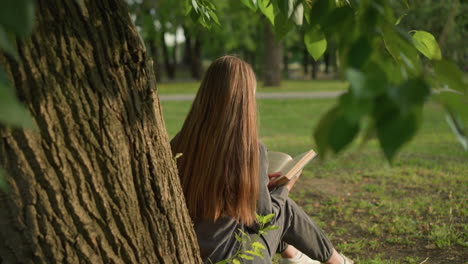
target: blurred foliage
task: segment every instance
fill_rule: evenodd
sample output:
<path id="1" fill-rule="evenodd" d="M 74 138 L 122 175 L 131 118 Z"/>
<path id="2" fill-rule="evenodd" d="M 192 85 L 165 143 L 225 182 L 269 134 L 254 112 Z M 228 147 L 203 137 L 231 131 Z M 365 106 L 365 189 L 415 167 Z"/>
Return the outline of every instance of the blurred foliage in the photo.
<path id="1" fill-rule="evenodd" d="M 26 37 L 33 31 L 34 9 L 33 0 L 0 1 L 0 51 L 7 57 L 14 60 L 18 60 L 19 56 L 15 46 L 17 37 Z M 7 74 L 0 64 L 0 125 L 19 127 L 32 127 L 33 122 L 26 108 L 20 103 L 15 94 L 15 90 L 11 85 Z"/>
<path id="2" fill-rule="evenodd" d="M 349 89 L 332 109 L 324 115 L 314 133 L 320 152 L 324 157 L 330 151 L 337 153 L 343 150 L 362 133 L 368 138 L 375 134 L 387 159 L 391 161 L 401 147 L 415 136 L 422 120 L 422 107 L 431 97 L 445 106 L 448 122 L 466 149 L 466 111 L 459 111 L 460 105 L 468 105 L 467 84 L 462 73 L 454 63 L 443 58 L 437 40 L 430 32 L 418 30 L 426 27 L 414 28 L 404 28 L 405 21 L 409 16 L 397 12 L 412 11 L 411 7 L 405 0 L 403 6 L 395 1 L 379 0 L 351 0 L 347 1 L 329 0 L 267 0 L 263 1 L 245 0 L 241 2 L 252 10 L 262 12 L 272 24 L 278 37 L 282 38 L 289 32 L 298 27 L 303 28 L 305 46 L 314 59 L 320 58 L 326 50 L 327 40 L 333 40 L 337 45 L 341 73 L 350 83 Z M 452 6 L 448 11 L 447 22 L 453 26 L 458 17 Z M 449 65 L 451 71 L 442 70 L 441 64 Z M 441 35 L 454 31 L 443 27 Z M 442 92 L 444 96 L 430 96 Z M 459 2 L 454 0 L 452 4 L 459 6 Z M 200 12 L 199 16 L 209 16 Z M 418 1 L 427 4 L 431 1 Z"/>
<path id="3" fill-rule="evenodd" d="M 436 36 L 441 47 L 444 57 L 453 60 L 457 65 L 463 69 L 468 69 L 468 15 L 468 1 L 448 0 L 443 1 L 435 0 L 415 0 L 409 1 L 393 0 L 389 2 L 395 10 L 395 12 L 401 19 L 399 26 L 408 29 L 422 29 Z"/>

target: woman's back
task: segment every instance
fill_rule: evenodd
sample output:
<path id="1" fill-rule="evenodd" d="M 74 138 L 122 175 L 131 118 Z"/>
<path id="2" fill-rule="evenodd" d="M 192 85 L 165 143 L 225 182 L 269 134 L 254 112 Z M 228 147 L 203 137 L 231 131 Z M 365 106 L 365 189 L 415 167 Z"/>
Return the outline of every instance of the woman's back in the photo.
<path id="1" fill-rule="evenodd" d="M 259 154 L 257 132 L 255 95 L 256 82 L 255 76 L 250 66 L 242 60 L 232 56 L 224 56 L 214 61 L 207 70 L 191 109 L 178 136 L 178 140 L 173 147 L 174 152 L 183 154 L 177 161 L 181 181 L 189 212 L 194 221 L 201 219 L 209 219 L 214 221 L 222 216 L 229 216 L 239 222 L 249 225 L 254 223 L 258 190 Z"/>

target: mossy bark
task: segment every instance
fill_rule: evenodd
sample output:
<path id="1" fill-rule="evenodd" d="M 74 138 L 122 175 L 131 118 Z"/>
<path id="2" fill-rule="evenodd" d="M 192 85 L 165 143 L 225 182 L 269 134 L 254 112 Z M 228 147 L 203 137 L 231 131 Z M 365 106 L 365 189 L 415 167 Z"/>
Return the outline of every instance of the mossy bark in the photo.
<path id="1" fill-rule="evenodd" d="M 0 62 L 9 72 L 19 98 L 27 106 L 37 126 L 36 131 L 0 127 L 0 165 L 7 173 L 8 191 L 0 193 L 0 263 L 201 263 L 197 244 L 191 221 L 188 215 L 172 157 L 157 95 L 152 64 L 130 19 L 125 2 L 116 0 L 82 1 L 43 0 L 36 2 L 36 27 L 31 38 L 18 43 L 19 63 L 0 54 Z"/>

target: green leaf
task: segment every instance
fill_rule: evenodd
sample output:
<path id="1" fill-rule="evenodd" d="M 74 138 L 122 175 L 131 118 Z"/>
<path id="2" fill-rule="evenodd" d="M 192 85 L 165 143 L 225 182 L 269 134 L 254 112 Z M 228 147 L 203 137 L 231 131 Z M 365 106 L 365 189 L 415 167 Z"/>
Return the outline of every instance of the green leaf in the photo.
<path id="1" fill-rule="evenodd" d="M 421 72 L 422 67 L 421 62 L 418 56 L 417 50 L 414 45 L 413 42 L 407 33 L 402 31 L 398 28 L 391 26 L 393 27 L 384 27 L 383 33 L 384 43 L 387 50 L 392 56 L 400 65 L 397 65 L 397 67 L 400 71 L 404 70 L 406 75 L 419 76 Z M 403 64 L 404 68 L 401 67 Z"/>
<path id="2" fill-rule="evenodd" d="M 445 92 L 441 92 L 437 93 L 433 96 L 435 100 L 441 104 L 451 112 L 455 112 L 466 121 L 468 121 L 468 96 L 457 92 L 447 91 L 443 91 Z"/>
<path id="3" fill-rule="evenodd" d="M 399 86 L 393 89 L 389 90 L 390 97 L 392 98 L 395 103 L 399 105 L 400 109 L 403 111 L 410 111 L 410 109 L 416 105 L 422 105 L 430 95 L 430 88 L 425 81 L 421 78 L 417 78 L 415 79 L 409 79 Z"/>
<path id="4" fill-rule="evenodd" d="M 263 254 L 261 252 L 257 252 L 249 250 L 246 250 L 245 253 L 256 256 L 261 257 L 263 257 Z"/>
<path id="5" fill-rule="evenodd" d="M 293 20 L 295 24 L 300 26 L 303 24 L 304 12 L 304 8 L 302 3 L 299 3 L 295 8 L 295 9 L 292 15 L 292 20 Z"/>
<path id="6" fill-rule="evenodd" d="M 323 31 L 328 35 L 336 35 L 343 36 L 343 40 L 350 40 L 355 38 L 356 30 L 356 18 L 354 10 L 348 6 L 344 6 L 337 8 L 333 8 L 325 12 L 329 12 L 330 13 L 321 14 L 318 18 L 311 16 L 313 21 L 320 19 L 320 24 Z M 332 2 L 331 0 L 327 2 Z"/>
<path id="7" fill-rule="evenodd" d="M 327 41 L 322 31 L 319 27 L 310 27 L 305 33 L 304 38 L 304 42 L 309 53 L 315 60 L 317 60 L 325 53 L 327 46 Z"/>
<path id="8" fill-rule="evenodd" d="M 388 98 L 384 97 L 378 102 L 379 106 L 373 116 L 379 141 L 387 160 L 391 162 L 400 148 L 406 143 L 411 140 L 416 133 L 420 123 L 422 114 L 422 107 L 413 107 L 410 112 L 402 113 Z"/>
<path id="9" fill-rule="evenodd" d="M 329 136 L 333 122 L 336 116 L 338 111 L 338 107 L 336 106 L 332 108 L 326 113 L 326 114 L 322 116 L 314 132 L 314 137 L 316 144 L 317 145 L 319 154 L 322 159 L 325 159 L 327 155 L 328 150 L 330 149 L 329 142 Z"/>
<path id="10" fill-rule="evenodd" d="M 328 139 L 329 137 L 329 145 L 334 152 L 338 153 L 351 143 L 358 133 L 359 131 L 359 123 L 348 119 L 343 112 L 338 112 L 331 124 Z"/>
<path id="11" fill-rule="evenodd" d="M 437 42 L 433 35 L 425 31 L 416 31 L 413 36 L 413 40 L 415 41 L 415 47 L 425 56 L 430 59 L 435 60 L 439 60 L 442 58 L 441 53 L 441 51 Z"/>
<path id="12" fill-rule="evenodd" d="M 259 0 L 258 2 L 258 6 L 260 10 L 268 19 L 273 26 L 275 21 L 274 8 L 272 4 L 270 4 L 270 0 Z"/>
<path id="13" fill-rule="evenodd" d="M 371 62 L 366 68 L 366 72 L 360 71 L 353 68 L 348 68 L 346 71 L 346 78 L 350 83 L 352 92 L 355 97 L 361 100 L 364 99 L 373 98 L 378 96 L 385 92 L 388 85 L 388 80 L 385 73 L 380 66 L 376 64 Z"/>
<path id="14" fill-rule="evenodd" d="M 282 39 L 294 26 L 294 24 L 288 19 L 287 14 L 280 12 L 274 18 L 274 27 L 277 39 Z"/>
<path id="15" fill-rule="evenodd" d="M 208 12 L 210 16 L 212 21 L 213 21 L 219 26 L 221 25 L 218 18 L 216 14 L 213 10 L 211 10 Z"/>
<path id="16" fill-rule="evenodd" d="M 241 0 L 244 5 L 245 5 L 252 10 L 255 11 L 257 10 L 257 1 L 255 0 Z"/>
<path id="17" fill-rule="evenodd" d="M 364 36 L 361 36 L 360 38 L 353 43 L 348 53 L 348 65 L 355 68 L 360 69 L 368 60 L 370 56 L 372 51 L 372 47 L 370 42 L 368 38 Z"/>
<path id="18" fill-rule="evenodd" d="M 199 7 L 199 6 L 196 0 L 191 0 L 190 3 L 191 1 L 191 5 L 194 11 L 198 13 Z"/>
<path id="19" fill-rule="evenodd" d="M 351 86 L 351 90 L 356 94 L 361 97 L 366 93 L 365 88 L 366 81 L 366 77 L 363 72 L 353 68 L 348 68 L 346 71 L 346 78 L 349 82 Z"/>
<path id="20" fill-rule="evenodd" d="M 0 3 L 0 25 L 3 25 L 5 29 L 13 32 L 23 37 L 28 35 L 32 32 L 34 19 L 34 4 L 33 0 L 2 0 Z"/>
<path id="21" fill-rule="evenodd" d="M 235 264 L 241 264 L 241 262 L 239 260 L 235 259 L 233 259 L 232 263 Z"/>
<path id="22" fill-rule="evenodd" d="M 258 220 L 260 224 L 264 225 L 268 223 L 273 219 L 274 215 L 275 214 L 270 214 L 263 216 L 258 216 L 257 214 L 257 220 Z"/>
<path id="23" fill-rule="evenodd" d="M 405 14 L 403 14 L 396 20 L 395 25 L 396 26 L 400 24 L 403 19 L 403 18 L 407 16 L 406 12 Z"/>
<path id="24" fill-rule="evenodd" d="M 467 136 L 468 132 L 467 128 L 468 122 L 468 96 L 461 94 L 457 92 L 446 91 L 444 92 L 437 93 L 433 96 L 435 100 L 443 105 L 447 113 L 446 120 L 453 132 L 464 148 L 466 150 L 468 150 L 466 146 L 467 144 Z"/>
<path id="25" fill-rule="evenodd" d="M 309 23 L 310 25 L 311 21 L 311 12 L 312 8 L 311 3 L 307 2 L 305 2 L 303 6 L 304 10 L 304 16 L 308 24 Z"/>
<path id="26" fill-rule="evenodd" d="M 446 60 L 435 61 L 434 66 L 435 72 L 437 77 L 443 84 L 448 86 L 448 88 L 459 91 L 463 93 L 467 93 L 468 85 L 464 80 L 464 75 L 454 63 L 450 61 Z"/>
<path id="27" fill-rule="evenodd" d="M 264 245 L 259 242 L 255 241 L 257 242 L 253 242 L 252 244 L 252 248 L 256 249 L 260 249 L 265 250 L 266 248 Z"/>
<path id="28" fill-rule="evenodd" d="M 254 258 L 255 257 L 244 254 L 239 254 L 240 257 L 247 260 L 253 260 Z"/>
<path id="29" fill-rule="evenodd" d="M 242 242 L 243 241 L 241 237 L 236 233 L 234 233 L 235 238 L 238 242 Z"/>
<path id="30" fill-rule="evenodd" d="M 279 229 L 279 227 L 274 225 L 270 225 L 266 227 L 262 230 L 264 231 L 268 231 L 275 230 Z"/>
<path id="31" fill-rule="evenodd" d="M 33 128 L 33 122 L 31 116 L 22 103 L 20 103 L 16 97 L 13 89 L 8 85 L 8 81 L 6 73 L 0 68 L 0 123 L 20 128 Z"/>
<path id="32" fill-rule="evenodd" d="M 459 141 L 462 145 L 465 151 L 468 151 L 468 138 L 467 131 L 466 127 L 461 119 L 456 113 L 449 111 L 447 111 L 446 121 L 447 121 L 452 131 L 456 136 Z"/>
<path id="33" fill-rule="evenodd" d="M 311 24 L 311 25 L 316 26 L 320 25 L 323 21 L 329 14 L 331 11 L 335 9 L 334 1 L 324 0 L 316 0 L 318 1 L 313 1 L 312 8 L 310 12 Z"/>
<path id="34" fill-rule="evenodd" d="M 359 97 L 355 94 L 353 90 L 348 91 L 350 92 L 343 94 L 339 97 L 339 106 L 342 112 L 347 120 L 352 123 L 358 123 L 365 116 L 371 113 L 374 107 L 374 102 L 373 98 Z"/>
<path id="35" fill-rule="evenodd" d="M 4 30 L 2 26 L 0 26 L 0 51 L 2 50 L 6 53 L 10 55 L 17 60 L 19 56 L 12 42 L 12 39 L 10 39 L 6 31 Z"/>

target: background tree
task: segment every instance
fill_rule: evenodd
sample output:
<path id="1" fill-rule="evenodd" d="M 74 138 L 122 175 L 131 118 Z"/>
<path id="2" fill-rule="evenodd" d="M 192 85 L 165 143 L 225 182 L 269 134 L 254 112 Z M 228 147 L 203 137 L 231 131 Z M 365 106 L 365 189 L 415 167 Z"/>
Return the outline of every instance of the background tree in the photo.
<path id="1" fill-rule="evenodd" d="M 277 40 L 274 32 L 272 27 L 268 21 L 264 20 L 264 34 L 265 52 L 263 68 L 263 77 L 264 86 L 279 86 L 281 82 L 282 76 L 283 45 L 283 43 Z"/>

